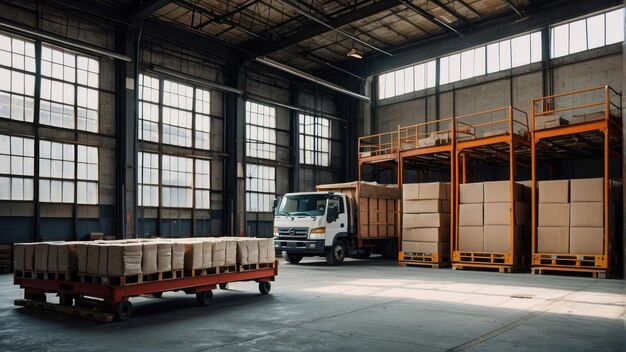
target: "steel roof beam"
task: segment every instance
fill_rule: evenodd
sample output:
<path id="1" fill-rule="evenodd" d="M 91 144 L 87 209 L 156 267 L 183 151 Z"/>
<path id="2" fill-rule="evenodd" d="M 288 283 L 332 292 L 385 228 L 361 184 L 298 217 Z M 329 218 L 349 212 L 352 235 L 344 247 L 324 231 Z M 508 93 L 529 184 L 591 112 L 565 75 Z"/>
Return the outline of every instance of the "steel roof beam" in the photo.
<path id="1" fill-rule="evenodd" d="M 515 4 L 510 0 L 503 0 L 520 18 L 524 18 L 525 17 L 523 14 L 522 10 Z"/>
<path id="2" fill-rule="evenodd" d="M 414 4 L 409 0 L 396 0 L 403 4 L 407 7 L 434 24 L 447 31 L 451 31 L 459 35 L 459 36 L 463 36 L 463 34 L 451 26 L 440 20 L 425 10 Z"/>
<path id="3" fill-rule="evenodd" d="M 450 8 L 438 0 L 429 0 L 433 3 L 439 7 L 446 12 L 453 16 L 467 25 L 470 26 L 472 25 L 472 22 L 467 19 L 467 18 L 463 16 L 453 9 Z"/>

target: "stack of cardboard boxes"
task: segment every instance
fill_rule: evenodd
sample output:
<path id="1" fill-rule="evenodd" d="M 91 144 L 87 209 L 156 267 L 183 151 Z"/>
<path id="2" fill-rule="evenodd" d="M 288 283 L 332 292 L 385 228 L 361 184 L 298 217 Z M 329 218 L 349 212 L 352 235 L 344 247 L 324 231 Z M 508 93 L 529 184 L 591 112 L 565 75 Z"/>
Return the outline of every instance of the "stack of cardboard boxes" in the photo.
<path id="1" fill-rule="evenodd" d="M 603 179 L 598 177 L 593 179 L 582 179 L 547 181 L 538 181 L 538 226 L 537 231 L 538 245 L 537 249 L 539 253 L 568 254 L 602 254 L 604 250 L 604 212 Z"/>
<path id="2" fill-rule="evenodd" d="M 510 236 L 512 224 L 514 227 L 515 251 L 524 251 L 528 249 L 528 233 L 527 229 L 530 213 L 529 192 L 523 184 L 514 183 L 513 192 L 509 181 L 497 181 L 493 182 L 460 184 L 459 231 L 459 250 L 467 252 L 508 253 L 511 249 Z M 511 197 L 513 197 L 514 205 L 513 217 L 511 217 Z"/>
<path id="3" fill-rule="evenodd" d="M 450 227 L 450 183 L 436 183 L 403 184 L 403 215 L 402 252 L 407 253 L 426 253 L 437 254 L 439 258 L 449 255 Z"/>

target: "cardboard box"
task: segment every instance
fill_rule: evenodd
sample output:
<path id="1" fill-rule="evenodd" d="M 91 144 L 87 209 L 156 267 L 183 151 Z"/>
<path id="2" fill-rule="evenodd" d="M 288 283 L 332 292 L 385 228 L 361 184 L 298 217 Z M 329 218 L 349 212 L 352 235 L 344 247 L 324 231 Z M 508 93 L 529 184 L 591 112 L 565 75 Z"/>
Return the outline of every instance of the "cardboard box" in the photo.
<path id="1" fill-rule="evenodd" d="M 404 229 L 418 228 L 439 227 L 450 227 L 450 214 L 446 213 L 423 213 L 419 214 L 403 214 L 403 220 L 402 225 Z"/>
<path id="2" fill-rule="evenodd" d="M 434 146 L 436 145 L 436 140 L 433 136 L 429 137 L 419 138 L 417 142 L 418 142 L 418 148 L 420 148 Z"/>
<path id="3" fill-rule="evenodd" d="M 141 270 L 142 264 L 142 243 L 128 243 L 126 244 L 113 244 L 108 246 L 108 266 L 107 270 L 109 276 L 130 276 L 142 274 Z"/>
<path id="4" fill-rule="evenodd" d="M 202 268 L 204 269 L 211 268 L 213 267 L 212 254 L 212 247 L 213 243 L 211 239 L 206 239 L 204 240 L 203 241 L 203 263 Z"/>
<path id="5" fill-rule="evenodd" d="M 483 203 L 479 204 L 460 204 L 459 213 L 459 226 L 484 226 L 483 209 Z"/>
<path id="6" fill-rule="evenodd" d="M 76 273 L 78 269 L 77 247 L 84 242 L 73 241 L 69 241 L 71 242 L 56 243 L 51 246 L 57 246 L 57 272 L 68 273 Z"/>
<path id="7" fill-rule="evenodd" d="M 460 204 L 476 204 L 484 202 L 484 184 L 481 182 L 477 183 L 468 183 L 459 185 L 460 189 Z"/>
<path id="8" fill-rule="evenodd" d="M 172 242 L 160 242 L 156 244 L 157 246 L 157 272 L 168 272 L 172 270 Z"/>
<path id="9" fill-rule="evenodd" d="M 508 202 L 511 200 L 510 181 L 495 181 L 493 182 L 484 182 L 484 203 Z M 513 200 L 517 201 L 521 201 L 523 198 L 524 186 L 518 183 L 514 183 Z"/>
<path id="10" fill-rule="evenodd" d="M 413 253 L 436 254 L 440 256 L 450 253 L 450 249 L 449 242 L 422 242 L 406 241 L 402 241 L 402 251 L 406 253 Z"/>
<path id="11" fill-rule="evenodd" d="M 158 243 L 154 242 L 141 242 L 142 248 L 142 257 L 141 268 L 142 274 L 153 274 L 158 272 L 157 256 L 158 252 Z"/>
<path id="12" fill-rule="evenodd" d="M 405 229 L 403 230 L 402 239 L 403 241 L 418 242 L 450 242 L 450 228 L 438 228 L 419 228 Z"/>
<path id="13" fill-rule="evenodd" d="M 568 124 L 568 120 L 561 118 L 560 115 L 545 115 L 541 116 L 535 116 L 535 130 L 538 130 L 547 128 L 558 127 L 558 126 Z"/>
<path id="14" fill-rule="evenodd" d="M 419 200 L 419 192 L 420 184 L 418 183 L 406 183 L 402 185 L 403 199 L 404 200 Z"/>
<path id="15" fill-rule="evenodd" d="M 484 249 L 484 240 L 483 227 L 465 227 L 459 226 L 459 251 L 476 252 L 482 252 Z"/>
<path id="16" fill-rule="evenodd" d="M 451 187 L 450 183 L 436 182 L 432 182 L 430 183 L 421 183 L 419 187 L 419 200 L 428 200 L 435 199 L 446 200 L 450 200 Z"/>
<path id="17" fill-rule="evenodd" d="M 449 213 L 451 208 L 450 200 L 405 200 L 403 203 L 403 208 L 402 210 L 403 214 L 430 213 Z"/>
<path id="18" fill-rule="evenodd" d="M 602 112 L 596 112 L 594 113 L 578 115 L 574 115 L 571 120 L 571 123 L 574 124 L 579 123 L 596 121 L 605 119 L 605 114 Z"/>
<path id="19" fill-rule="evenodd" d="M 561 227 L 570 226 L 570 204 L 554 203 L 539 203 L 538 208 L 538 226 L 545 227 Z"/>
<path id="20" fill-rule="evenodd" d="M 13 248 L 14 268 L 15 271 L 25 271 L 24 267 L 25 255 L 25 249 L 28 244 L 22 243 L 16 243 Z"/>
<path id="21" fill-rule="evenodd" d="M 488 225 L 492 226 L 497 225 L 510 225 L 510 203 L 507 202 L 503 203 L 484 203 L 484 225 Z M 530 203 L 515 202 L 515 225 L 524 225 L 528 223 L 530 212 Z"/>
<path id="22" fill-rule="evenodd" d="M 570 206 L 570 227 L 603 227 L 604 223 L 604 211 L 603 202 L 572 202 Z"/>
<path id="23" fill-rule="evenodd" d="M 226 244 L 227 244 L 226 240 L 220 239 L 213 239 L 212 254 L 213 267 L 220 267 L 225 266 L 226 250 Z"/>
<path id="24" fill-rule="evenodd" d="M 99 260 L 100 244 L 92 243 L 87 244 L 87 260 L 86 273 L 92 275 L 99 275 Z"/>
<path id="25" fill-rule="evenodd" d="M 225 264 L 225 266 L 229 266 L 236 265 L 237 263 L 237 248 L 238 238 L 234 237 L 220 237 L 220 239 L 222 239 L 227 242 L 226 243 Z"/>
<path id="26" fill-rule="evenodd" d="M 569 253 L 570 240 L 569 235 L 569 227 L 538 227 L 537 232 L 537 247 L 538 253 L 558 254 Z"/>
<path id="27" fill-rule="evenodd" d="M 99 245 L 99 253 L 98 268 L 98 272 L 97 274 L 101 276 L 107 276 L 108 274 L 108 269 L 107 271 L 108 265 L 108 245 Z"/>
<path id="28" fill-rule="evenodd" d="M 541 181 L 537 182 L 538 186 L 538 203 L 570 203 L 569 190 L 569 180 L 553 180 L 551 181 Z"/>
<path id="29" fill-rule="evenodd" d="M 491 253 L 506 253 L 510 252 L 510 226 L 485 226 L 483 231 L 484 237 L 483 244 L 484 242 L 484 251 Z M 515 243 L 518 249 L 523 249 L 522 237 L 523 233 L 523 227 L 519 226 L 514 226 L 514 235 Z"/>
<path id="30" fill-rule="evenodd" d="M 602 254 L 604 250 L 603 246 L 604 244 L 604 228 L 590 227 L 572 227 L 570 230 L 570 237 L 569 239 L 570 243 L 569 252 L 573 254 Z"/>
<path id="31" fill-rule="evenodd" d="M 47 271 L 50 272 L 57 272 L 58 254 L 58 248 L 59 246 L 55 244 L 49 244 L 48 246 Z"/>
<path id="32" fill-rule="evenodd" d="M 603 178 L 593 178 L 591 179 L 572 179 L 570 182 L 571 202 L 603 202 Z"/>
<path id="33" fill-rule="evenodd" d="M 172 255 L 171 270 L 182 270 L 184 269 L 185 247 L 184 243 L 183 243 L 176 242 L 172 243 Z"/>
<path id="34" fill-rule="evenodd" d="M 488 131 L 484 132 L 482 136 L 483 137 L 487 137 L 503 135 L 507 133 L 508 131 L 508 129 L 498 129 L 500 130 Z"/>

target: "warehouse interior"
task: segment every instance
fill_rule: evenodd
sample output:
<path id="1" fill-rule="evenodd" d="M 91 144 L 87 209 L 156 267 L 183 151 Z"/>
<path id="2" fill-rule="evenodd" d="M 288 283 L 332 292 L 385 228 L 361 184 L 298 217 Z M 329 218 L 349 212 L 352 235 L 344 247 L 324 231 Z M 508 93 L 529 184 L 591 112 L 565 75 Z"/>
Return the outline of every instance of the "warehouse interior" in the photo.
<path id="1" fill-rule="evenodd" d="M 483 351 L 524 350 L 622 350 L 626 343 L 625 245 L 623 239 L 623 170 L 624 2 L 615 0 L 65 0 L 0 0 L 0 228 L 0 250 L 0 310 L 1 350 L 214 350 L 218 351 L 317 350 Z M 234 281 L 258 280 L 261 296 L 246 282 L 221 282 L 209 307 L 194 307 L 182 286 L 159 296 L 133 295 L 134 319 L 103 324 L 84 314 L 17 308 L 16 298 L 34 299 L 18 279 L 40 279 L 15 265 L 14 245 L 59 241 L 191 238 L 252 237 L 278 241 L 267 279 L 244 275 Z M 281 258 L 281 231 L 275 210 L 285 194 L 316 191 L 316 186 L 358 181 L 396 184 L 404 198 L 382 210 L 395 235 L 380 249 L 359 237 L 342 266 L 327 266 L 323 256 Z M 462 184 L 506 180 L 506 217 L 516 218 L 518 202 L 528 208 L 522 231 L 528 255 L 516 252 L 490 257 L 488 264 L 463 250 L 459 234 L 467 226 L 487 226 L 487 185 L 478 202 L 468 201 Z M 447 231 L 437 231 L 445 255 L 424 260 L 403 236 L 409 213 L 407 190 L 432 182 L 448 183 L 445 196 L 426 199 L 447 204 Z M 564 227 L 571 248 L 570 226 L 592 227 L 569 213 L 573 203 L 599 203 L 599 252 L 591 255 L 585 251 L 541 256 L 541 227 Z M 571 198 L 558 203 L 567 204 L 567 223 L 541 224 L 542 181 L 567 180 Z M 599 192 L 575 201 L 573 180 L 596 178 Z M 481 224 L 465 223 L 459 210 L 480 204 Z M 370 215 L 381 211 L 370 204 L 368 209 L 347 209 L 370 219 L 368 230 L 384 226 Z M 503 228 L 517 246 L 518 224 L 493 222 Z M 514 182 L 526 182 L 523 196 L 514 197 Z M 271 296 L 261 285 L 276 276 Z M 494 142 L 479 144 L 478 134 Z M 42 299 L 53 301 L 52 289 Z"/>

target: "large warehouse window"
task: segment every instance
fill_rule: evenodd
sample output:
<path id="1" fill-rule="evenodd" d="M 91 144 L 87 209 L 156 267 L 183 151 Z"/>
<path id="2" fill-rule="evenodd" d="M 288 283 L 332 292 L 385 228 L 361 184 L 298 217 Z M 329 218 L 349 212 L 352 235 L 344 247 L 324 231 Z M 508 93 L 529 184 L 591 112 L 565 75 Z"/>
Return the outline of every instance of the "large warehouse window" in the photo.
<path id="1" fill-rule="evenodd" d="M 246 210 L 250 212 L 271 212 L 272 208 L 273 200 L 275 196 L 275 168 L 273 167 L 255 164 L 246 164 Z"/>
<path id="2" fill-rule="evenodd" d="M 39 141 L 40 150 L 39 167 L 39 173 L 40 177 L 39 184 L 39 196 L 41 202 L 66 203 L 74 203 L 75 159 L 75 146 L 71 144 L 60 143 L 47 141 Z"/>
<path id="3" fill-rule="evenodd" d="M 0 135 L 0 199 L 5 200 L 33 200 L 33 190 L 34 183 L 33 179 L 34 173 L 34 139 L 3 135 Z"/>
<path id="4" fill-rule="evenodd" d="M 155 78 L 146 75 L 140 74 L 139 77 L 139 139 L 154 142 L 159 142 L 159 132 L 158 128 L 159 120 L 159 103 L 160 99 L 159 94 L 159 80 Z"/>
<path id="5" fill-rule="evenodd" d="M 34 116 L 35 75 L 35 46 L 33 42 L 16 37 L 12 37 L 4 34 L 0 34 L 0 118 L 4 118 L 28 122 L 33 122 Z"/>
<path id="6" fill-rule="evenodd" d="M 162 207 L 192 208 L 193 173 L 193 159 L 189 158 L 171 156 L 167 155 L 162 155 Z"/>
<path id="7" fill-rule="evenodd" d="M 210 92 L 202 89 L 196 89 L 195 94 L 195 147 L 202 149 L 210 149 L 210 142 L 211 122 L 209 114 L 210 114 Z"/>
<path id="8" fill-rule="evenodd" d="M 299 114 L 299 133 L 300 155 L 300 163 L 330 167 L 330 148 L 331 144 L 330 137 L 330 120 L 326 118 L 310 116 L 311 115 Z"/>
<path id="9" fill-rule="evenodd" d="M 193 104 L 193 87 L 173 82 L 168 80 L 164 80 L 163 85 L 163 143 L 187 147 L 191 147 L 192 143 L 192 126 Z"/>
<path id="10" fill-rule="evenodd" d="M 159 180 L 159 158 L 158 154 L 139 152 L 138 157 L 138 205 L 143 206 L 148 206 L 157 207 L 159 204 L 159 194 L 158 190 Z"/>
<path id="11" fill-rule="evenodd" d="M 246 154 L 249 157 L 261 158 L 275 160 L 276 158 L 276 112 L 275 108 L 248 101 L 246 104 Z"/>
<path id="12" fill-rule="evenodd" d="M 139 139 L 152 142 L 188 147 L 193 147 L 203 149 L 210 149 L 210 91 L 197 88 L 165 79 L 161 79 L 140 73 L 139 78 Z"/>
<path id="13" fill-rule="evenodd" d="M 98 162 L 98 148 L 86 146 L 78 145 L 77 150 L 77 203 L 82 204 L 98 204 L 98 181 L 99 177 Z"/>
<path id="14" fill-rule="evenodd" d="M 40 123 L 59 127 L 85 130 L 93 132 L 98 132 L 98 108 L 99 64 L 97 60 L 76 54 L 70 51 L 46 45 L 42 45 L 41 71 L 42 75 L 41 84 Z"/>
<path id="15" fill-rule="evenodd" d="M 379 76 L 379 99 L 384 99 L 425 89 L 434 87 L 436 79 L 436 62 L 433 60 L 428 62 L 422 63 L 409 67 L 384 74 Z"/>
<path id="16" fill-rule="evenodd" d="M 551 57 L 556 58 L 579 52 L 612 44 L 624 41 L 624 10 L 621 8 L 612 11 L 592 16 L 552 27 L 550 32 L 551 36 Z"/>
<path id="17" fill-rule="evenodd" d="M 210 161 L 206 160 L 195 160 L 195 208 L 200 209 L 210 209 L 210 190 L 211 186 L 210 175 Z"/>

